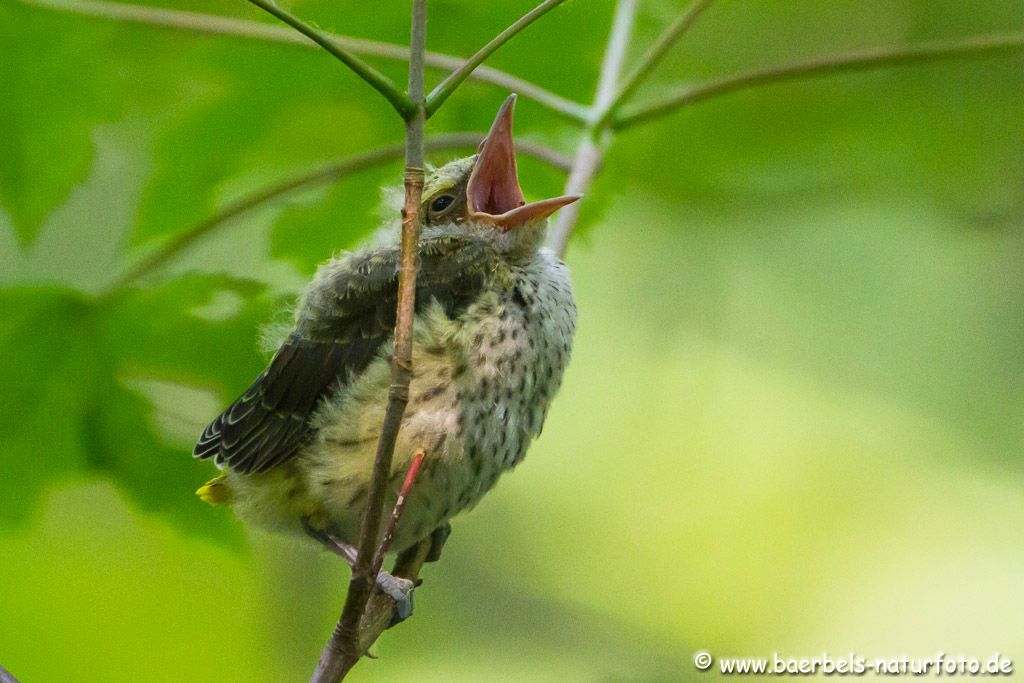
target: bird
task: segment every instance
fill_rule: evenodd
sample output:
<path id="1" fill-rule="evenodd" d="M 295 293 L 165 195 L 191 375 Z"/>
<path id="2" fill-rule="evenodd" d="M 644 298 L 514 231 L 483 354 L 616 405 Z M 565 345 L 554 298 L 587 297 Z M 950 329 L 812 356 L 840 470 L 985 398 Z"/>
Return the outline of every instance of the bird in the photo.
<path id="1" fill-rule="evenodd" d="M 415 452 L 425 458 L 393 535 L 391 550 L 398 554 L 427 540 L 442 546 L 454 516 L 473 507 L 504 473 L 519 464 L 541 429 L 570 357 L 577 313 L 567 266 L 543 244 L 548 216 L 580 197 L 569 195 L 527 203 L 519 183 L 512 133 L 515 94 L 507 97 L 476 154 L 431 170 L 423 187 L 409 400 L 398 435 L 385 505 L 393 505 Z M 396 237 L 385 243 L 341 255 L 322 264 L 296 305 L 293 327 L 266 367 L 247 390 L 204 429 L 193 450 L 194 457 L 213 460 L 222 473 L 196 492 L 206 502 L 229 505 L 241 520 L 272 530 L 308 535 L 343 556 L 352 565 L 391 381 L 390 361 L 394 346 L 400 250 Z M 401 601 L 409 591 L 382 582 L 382 588 Z"/>

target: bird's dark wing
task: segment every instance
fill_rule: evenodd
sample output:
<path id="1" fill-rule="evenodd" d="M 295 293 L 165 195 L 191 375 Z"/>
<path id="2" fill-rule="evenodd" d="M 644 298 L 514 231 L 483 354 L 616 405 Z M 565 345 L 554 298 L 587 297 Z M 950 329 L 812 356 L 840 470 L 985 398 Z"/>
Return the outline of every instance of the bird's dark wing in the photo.
<path id="1" fill-rule="evenodd" d="M 392 339 L 396 313 L 399 254 L 397 247 L 359 253 L 329 264 L 320 269 L 300 308 L 296 326 L 266 368 L 245 393 L 207 427 L 193 450 L 199 459 L 214 457 L 216 462 L 240 473 L 264 472 L 294 457 L 313 435 L 310 420 L 322 400 L 360 374 Z M 464 235 L 436 235 L 421 240 L 416 300 L 418 312 L 435 299 L 450 317 L 455 317 L 477 297 L 498 256 L 487 243 Z"/>

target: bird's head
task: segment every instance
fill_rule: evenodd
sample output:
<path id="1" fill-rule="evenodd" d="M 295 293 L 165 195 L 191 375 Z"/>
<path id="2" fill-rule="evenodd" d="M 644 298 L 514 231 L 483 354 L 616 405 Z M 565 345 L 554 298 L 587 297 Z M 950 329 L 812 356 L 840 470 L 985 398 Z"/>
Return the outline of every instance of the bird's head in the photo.
<path id="1" fill-rule="evenodd" d="M 435 170 L 427 179 L 424 187 L 421 214 L 424 226 L 437 227 L 446 226 L 493 239 L 511 249 L 538 244 L 548 217 L 560 208 L 577 200 L 580 196 L 562 196 L 526 204 L 518 179 L 512 132 L 512 123 L 516 95 L 510 95 L 502 105 L 487 136 L 480 145 L 476 155 L 451 162 Z"/>

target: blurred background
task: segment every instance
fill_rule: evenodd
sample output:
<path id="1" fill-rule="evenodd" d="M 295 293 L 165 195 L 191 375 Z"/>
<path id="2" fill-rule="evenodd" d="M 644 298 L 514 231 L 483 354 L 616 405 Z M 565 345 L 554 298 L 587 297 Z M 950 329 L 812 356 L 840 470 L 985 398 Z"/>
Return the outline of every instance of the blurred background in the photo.
<path id="1" fill-rule="evenodd" d="M 574 358 L 542 435 L 524 463 L 471 513 L 457 520 L 442 563 L 426 568 L 413 619 L 386 634 L 350 680 L 670 681 L 716 677 L 694 671 L 693 652 L 704 647 L 717 656 L 951 654 L 1024 656 L 1024 55 L 1012 54 L 838 75 L 763 87 L 709 100 L 616 137 L 568 253 L 581 313 Z M 25 681 L 305 681 L 340 611 L 348 570 L 312 545 L 249 530 L 192 495 L 214 469 L 189 457 L 196 434 L 264 366 L 258 340 L 321 261 L 365 238 L 381 221 L 381 188 L 401 181 L 398 161 L 286 197 L 236 217 L 126 288 L 110 290 L 133 264 L 237 198 L 331 160 L 402 140 L 402 126 L 384 101 L 329 57 L 299 46 L 117 22 L 5 0 L 0 3 L 0 569 L 0 663 Z M 668 86 L 851 49 L 1023 29 L 1020 0 L 720 1 L 708 9 L 636 97 L 649 100 Z M 543 18 L 487 62 L 580 102 L 591 102 L 614 6 L 607 0 L 573 0 Z M 534 4 L 433 0 L 427 46 L 467 56 Z M 286 5 L 329 31 L 406 43 L 408 3 L 301 0 Z M 429 123 L 428 132 L 486 129 L 506 91 L 471 81 Z M 578 126 L 523 97 L 517 115 L 518 136 L 572 154 Z M 633 63 L 686 3 L 641 0 L 627 64 Z M 152 5 L 272 23 L 241 0 L 152 0 Z M 529 198 L 560 194 L 564 174 L 526 157 L 519 171 Z M 403 83 L 401 62 L 373 60 Z M 439 164 L 461 152 L 430 155 Z"/>

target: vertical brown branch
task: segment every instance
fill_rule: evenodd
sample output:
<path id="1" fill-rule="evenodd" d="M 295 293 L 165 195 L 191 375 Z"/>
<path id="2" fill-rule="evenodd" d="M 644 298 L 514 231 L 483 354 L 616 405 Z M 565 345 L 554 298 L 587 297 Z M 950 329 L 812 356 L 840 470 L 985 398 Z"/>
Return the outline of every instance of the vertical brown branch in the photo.
<path id="1" fill-rule="evenodd" d="M 406 164 L 404 176 L 405 198 L 402 213 L 401 257 L 394 350 L 391 368 L 391 384 L 358 544 L 358 553 L 341 617 L 324 649 L 312 680 L 316 683 L 337 683 L 358 662 L 364 651 L 360 636 L 360 625 L 375 584 L 376 574 L 372 569 L 379 542 L 381 523 L 395 446 L 408 399 L 412 368 L 413 318 L 415 307 L 417 252 L 421 223 L 419 211 L 424 180 L 424 68 L 426 0 L 413 0 L 408 96 L 417 106 L 406 119 Z"/>

